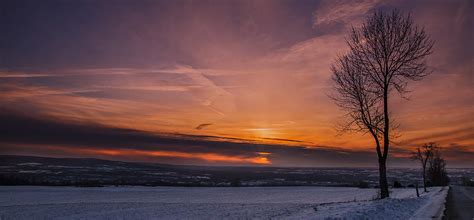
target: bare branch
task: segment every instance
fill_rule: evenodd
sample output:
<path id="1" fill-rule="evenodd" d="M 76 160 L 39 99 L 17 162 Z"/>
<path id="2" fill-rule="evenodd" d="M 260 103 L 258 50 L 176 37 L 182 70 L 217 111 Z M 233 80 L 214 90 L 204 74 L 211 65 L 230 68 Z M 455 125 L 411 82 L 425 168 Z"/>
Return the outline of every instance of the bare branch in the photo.
<path id="1" fill-rule="evenodd" d="M 429 38 L 423 29 L 414 25 L 410 15 L 405 16 L 396 9 L 391 14 L 376 12 L 359 28 L 353 27 L 346 41 L 350 49 L 349 53 L 338 57 L 332 67 L 335 95 L 331 97 L 339 107 L 347 112 L 349 122 L 343 126 L 342 131 L 350 132 L 354 131 L 373 134 L 372 136 L 380 143 L 390 138 L 390 130 L 394 130 L 397 126 L 389 125 L 390 119 L 387 107 L 384 106 L 390 92 L 395 91 L 403 97 L 407 92 L 408 80 L 419 80 L 428 74 L 426 63 L 424 59 L 427 55 L 431 54 L 434 42 Z"/>

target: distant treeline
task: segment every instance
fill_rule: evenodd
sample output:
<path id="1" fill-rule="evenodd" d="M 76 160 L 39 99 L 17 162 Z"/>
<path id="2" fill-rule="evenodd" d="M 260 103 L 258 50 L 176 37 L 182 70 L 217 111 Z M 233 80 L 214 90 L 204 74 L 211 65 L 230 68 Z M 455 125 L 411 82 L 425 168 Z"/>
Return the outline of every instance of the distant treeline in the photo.
<path id="1" fill-rule="evenodd" d="M 119 186 L 171 186 L 194 187 L 240 187 L 263 186 L 321 186 L 344 187 L 373 188 L 379 186 L 372 185 L 368 182 L 362 181 L 351 183 L 332 185 L 301 183 L 293 183 L 289 182 L 283 183 L 274 182 L 272 183 L 264 183 L 251 185 L 245 184 L 239 179 L 235 179 L 228 182 L 177 182 L 155 181 L 147 181 L 145 182 L 132 179 L 117 179 L 111 180 L 79 178 L 72 180 L 51 180 L 35 175 L 13 174 L 0 174 L 0 185 L 7 186 L 29 185 L 48 186 L 65 186 L 88 187 Z M 416 187 L 412 184 L 402 185 L 399 181 L 395 180 L 391 185 L 393 188 Z M 463 185 L 474 186 L 474 182 L 467 177 L 463 177 Z"/>
<path id="2" fill-rule="evenodd" d="M 274 182 L 270 183 L 268 182 L 250 185 L 249 184 L 245 184 L 239 179 L 234 179 L 228 182 L 176 182 L 154 181 L 147 181 L 145 182 L 132 179 L 99 180 L 94 179 L 78 178 L 74 180 L 50 180 L 34 175 L 26 175 L 22 174 L 18 175 L 12 174 L 0 174 L 0 185 L 7 186 L 29 185 L 48 186 L 65 186 L 88 187 L 118 186 L 171 186 L 194 187 L 241 187 L 264 186 L 321 186 L 344 187 L 349 187 L 370 188 L 369 183 L 365 182 L 359 182 L 331 185 L 304 183 L 300 183 L 284 182 L 286 183 Z"/>
<path id="3" fill-rule="evenodd" d="M 86 179 L 78 178 L 74 180 L 49 180 L 42 178 L 34 177 L 36 176 L 22 175 L 0 174 L 0 185 L 8 186 L 25 185 L 53 186 L 65 186 L 88 187 L 118 186 L 214 186 L 213 184 L 193 183 L 191 182 L 187 183 L 179 182 L 171 183 L 173 182 L 155 181 L 147 181 L 147 182 L 132 180 L 134 179 L 128 180 L 117 179 L 113 180 L 104 180 Z"/>

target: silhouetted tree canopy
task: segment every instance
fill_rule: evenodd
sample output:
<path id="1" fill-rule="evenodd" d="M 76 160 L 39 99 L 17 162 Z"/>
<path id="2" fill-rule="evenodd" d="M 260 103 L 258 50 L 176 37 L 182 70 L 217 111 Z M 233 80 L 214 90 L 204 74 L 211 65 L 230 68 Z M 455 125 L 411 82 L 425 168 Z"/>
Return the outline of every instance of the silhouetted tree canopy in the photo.
<path id="1" fill-rule="evenodd" d="M 390 94 L 394 91 L 403 96 L 407 91 L 407 83 L 411 80 L 420 80 L 428 74 L 425 57 L 431 54 L 434 42 L 428 37 L 424 29 L 414 25 L 411 15 L 405 15 L 394 9 L 391 13 L 377 12 L 370 16 L 360 28 L 353 28 L 346 41 L 350 51 L 344 55 L 339 56 L 331 68 L 333 75 L 334 86 L 336 94 L 332 96 L 337 105 L 347 112 L 349 120 L 343 127 L 343 131 L 360 131 L 364 133 L 368 133 L 374 138 L 379 165 L 381 194 L 382 199 L 389 196 L 386 174 L 386 161 L 388 154 L 392 127 L 391 123 L 388 99 Z"/>
<path id="2" fill-rule="evenodd" d="M 432 186 L 447 186 L 449 182 L 449 178 L 447 174 L 446 167 L 446 161 L 442 158 L 441 153 L 439 149 L 436 149 L 433 153 L 433 155 L 430 160 L 429 163 L 428 175 L 429 179 L 429 184 Z"/>

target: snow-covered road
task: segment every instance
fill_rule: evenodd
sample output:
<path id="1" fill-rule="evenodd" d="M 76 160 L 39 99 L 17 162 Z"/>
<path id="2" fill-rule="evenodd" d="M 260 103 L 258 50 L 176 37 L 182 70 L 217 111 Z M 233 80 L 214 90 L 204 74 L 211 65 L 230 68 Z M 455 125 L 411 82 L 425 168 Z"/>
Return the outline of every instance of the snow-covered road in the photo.
<path id="1" fill-rule="evenodd" d="M 279 219 L 318 219 L 335 218 L 358 219 L 408 219 L 412 217 L 422 219 L 433 212 L 427 209 L 433 201 L 444 201 L 446 189 L 440 188 L 432 188 L 429 193 L 423 195 L 417 199 L 413 188 L 402 189 L 394 189 L 392 193 L 392 199 L 372 200 L 377 197 L 377 189 L 363 189 L 343 187 L 246 187 L 238 188 L 224 187 L 218 188 L 196 187 L 114 187 L 92 188 L 57 187 L 28 187 L 0 187 L 0 219 L 151 219 Z"/>

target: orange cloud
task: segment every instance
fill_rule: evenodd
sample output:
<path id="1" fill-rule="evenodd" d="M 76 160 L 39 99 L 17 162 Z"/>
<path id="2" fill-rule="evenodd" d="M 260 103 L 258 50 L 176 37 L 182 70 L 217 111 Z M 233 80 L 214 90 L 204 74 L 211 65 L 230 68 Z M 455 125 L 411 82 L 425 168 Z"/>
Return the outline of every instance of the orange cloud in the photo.
<path id="1" fill-rule="evenodd" d="M 155 151 L 133 150 L 128 150 L 122 149 L 118 150 L 102 149 L 86 149 L 67 149 L 65 150 L 80 153 L 94 155 L 121 156 L 152 157 L 171 157 L 178 158 L 195 159 L 204 160 L 210 162 L 238 163 L 256 164 L 263 165 L 268 165 L 272 163 L 266 156 L 269 154 L 259 154 L 255 157 L 251 157 L 231 156 L 213 153 L 193 153 L 170 151 Z"/>

